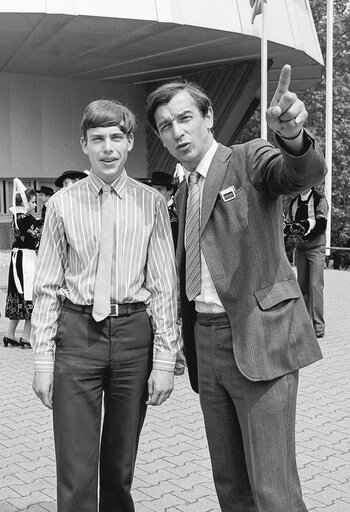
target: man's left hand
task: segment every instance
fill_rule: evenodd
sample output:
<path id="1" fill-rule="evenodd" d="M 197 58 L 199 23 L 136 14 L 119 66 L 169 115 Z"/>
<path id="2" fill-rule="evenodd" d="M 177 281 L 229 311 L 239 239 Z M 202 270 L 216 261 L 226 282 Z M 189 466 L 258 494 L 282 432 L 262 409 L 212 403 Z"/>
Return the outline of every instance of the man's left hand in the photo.
<path id="1" fill-rule="evenodd" d="M 151 374 L 148 381 L 148 388 L 149 398 L 146 404 L 155 406 L 160 405 L 167 400 L 170 396 L 172 392 L 174 385 L 174 373 L 169 371 L 157 370 L 152 370 Z"/>

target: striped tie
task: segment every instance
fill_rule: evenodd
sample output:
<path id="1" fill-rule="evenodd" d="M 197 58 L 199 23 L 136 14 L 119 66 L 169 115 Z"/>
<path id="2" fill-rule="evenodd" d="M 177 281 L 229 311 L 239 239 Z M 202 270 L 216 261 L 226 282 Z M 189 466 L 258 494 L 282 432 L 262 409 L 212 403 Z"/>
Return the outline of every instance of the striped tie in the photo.
<path id="1" fill-rule="evenodd" d="M 201 288 L 201 272 L 200 249 L 199 239 L 200 223 L 200 193 L 198 181 L 200 176 L 199 172 L 191 172 L 189 176 L 189 189 L 187 205 L 186 224 L 186 294 L 189 301 L 194 300 L 200 292 Z"/>
<path id="2" fill-rule="evenodd" d="M 113 243 L 113 212 L 112 189 L 110 185 L 104 185 L 102 189 L 102 212 L 101 219 L 100 242 L 98 261 L 95 283 L 94 294 L 94 299 L 92 315 L 96 322 L 104 320 L 110 313 L 111 278 Z"/>

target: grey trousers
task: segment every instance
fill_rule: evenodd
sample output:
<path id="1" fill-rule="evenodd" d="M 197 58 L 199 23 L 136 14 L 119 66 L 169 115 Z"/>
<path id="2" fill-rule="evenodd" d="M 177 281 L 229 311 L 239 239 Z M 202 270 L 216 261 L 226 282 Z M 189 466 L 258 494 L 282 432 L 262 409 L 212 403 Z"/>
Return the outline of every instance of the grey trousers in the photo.
<path id="1" fill-rule="evenodd" d="M 301 250 L 296 248 L 296 264 L 298 281 L 309 315 L 314 327 L 315 332 L 325 332 L 324 309 L 324 300 L 323 296 L 324 284 L 325 247 L 323 245 L 311 249 Z"/>
<path id="2" fill-rule="evenodd" d="M 57 473 L 57 512 L 97 512 L 99 494 L 99 512 L 134 512 L 134 504 L 130 493 L 139 438 L 146 411 L 147 382 L 151 369 L 152 359 L 153 337 L 148 314 L 143 312 L 121 317 L 110 317 L 97 324 L 90 315 L 64 307 L 60 318 L 56 340 L 56 352 L 54 372 L 53 412 Z M 98 493 L 98 470 L 100 466 L 100 488 Z M 102 400 L 104 396 L 104 416 L 102 420 Z"/>
<path id="3" fill-rule="evenodd" d="M 211 460 L 215 485 L 222 512 L 303 512 L 307 510 L 302 498 L 300 483 L 297 470 L 295 448 L 295 429 L 296 399 L 298 383 L 298 371 L 270 381 L 252 382 L 245 378 L 237 368 L 233 354 L 230 324 L 226 315 L 202 315 L 198 314 L 195 328 L 195 334 L 198 363 L 200 400 L 203 413 Z"/>

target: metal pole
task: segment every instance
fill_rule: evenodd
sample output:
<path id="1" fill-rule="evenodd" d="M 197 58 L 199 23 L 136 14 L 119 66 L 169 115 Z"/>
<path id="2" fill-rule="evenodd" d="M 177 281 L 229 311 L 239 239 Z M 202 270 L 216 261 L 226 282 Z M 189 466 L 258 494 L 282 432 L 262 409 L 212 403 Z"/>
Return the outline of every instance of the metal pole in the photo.
<path id="1" fill-rule="evenodd" d="M 326 233 L 326 254 L 330 256 L 331 238 L 331 221 L 332 199 L 332 144 L 333 138 L 332 134 L 333 128 L 333 16 L 334 18 L 333 0 L 327 0 L 327 40 L 326 63 L 326 153 L 326 161 L 328 169 L 328 172 L 325 179 L 325 195 L 329 206 L 329 210 Z"/>
<path id="2" fill-rule="evenodd" d="M 267 125 L 266 121 L 267 99 L 267 86 L 268 64 L 267 23 L 267 4 L 265 1 L 261 1 L 262 26 L 261 47 L 261 113 L 261 138 L 267 139 Z"/>

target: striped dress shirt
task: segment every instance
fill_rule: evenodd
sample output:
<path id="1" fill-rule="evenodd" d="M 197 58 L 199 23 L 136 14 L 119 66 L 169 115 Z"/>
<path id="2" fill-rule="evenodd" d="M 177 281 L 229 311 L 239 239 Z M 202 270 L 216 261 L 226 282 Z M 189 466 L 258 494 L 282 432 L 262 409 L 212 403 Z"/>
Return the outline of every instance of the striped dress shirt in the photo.
<path id="1" fill-rule="evenodd" d="M 154 331 L 154 369 L 174 370 L 177 353 L 181 347 L 177 318 L 176 272 L 170 223 L 165 200 L 156 190 L 128 177 L 124 169 L 121 176 L 112 183 L 114 238 L 111 291 L 111 303 L 145 302 L 148 307 Z M 64 298 L 78 305 L 92 305 L 99 247 L 102 198 L 100 191 L 104 183 L 92 171 L 88 177 L 54 194 L 48 202 L 44 229 L 39 251 L 34 283 L 34 310 L 32 316 L 32 341 L 35 371 L 53 371 L 56 330 Z"/>
<path id="2" fill-rule="evenodd" d="M 224 313 L 225 311 L 216 290 L 207 264 L 202 251 L 200 251 L 201 255 L 201 290 L 199 295 L 195 299 L 195 308 L 198 313 Z M 202 201 L 204 185 L 205 181 L 211 162 L 218 147 L 218 143 L 214 139 L 211 146 L 200 162 L 195 170 L 201 175 L 198 182 L 200 191 L 200 208 L 202 211 Z M 185 175 L 188 184 L 190 171 L 184 169 Z M 186 246 L 186 238 L 185 240 L 185 248 Z"/>

